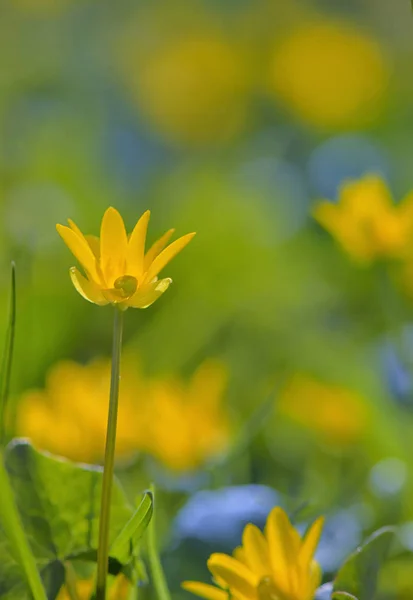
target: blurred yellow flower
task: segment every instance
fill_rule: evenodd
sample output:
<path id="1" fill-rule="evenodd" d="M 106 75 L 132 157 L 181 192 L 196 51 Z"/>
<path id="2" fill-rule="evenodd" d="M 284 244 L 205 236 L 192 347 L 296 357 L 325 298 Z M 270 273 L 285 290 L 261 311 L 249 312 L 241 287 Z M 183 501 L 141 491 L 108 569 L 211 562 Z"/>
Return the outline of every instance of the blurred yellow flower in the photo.
<path id="1" fill-rule="evenodd" d="M 226 369 L 219 363 L 208 361 L 202 364 L 187 383 L 172 377 L 155 382 L 147 389 L 143 409 L 139 411 L 142 427 L 142 449 L 158 459 L 162 464 L 175 471 L 189 471 L 199 466 L 208 459 L 223 452 L 228 445 L 230 438 L 229 418 L 222 406 L 227 380 Z"/>
<path id="2" fill-rule="evenodd" d="M 313 600 L 315 592 L 321 581 L 321 570 L 319 564 L 313 558 L 319 541 L 323 524 L 322 517 L 316 520 L 303 538 L 290 522 L 285 512 L 280 507 L 275 507 L 268 516 L 264 534 L 254 524 L 248 524 L 244 529 L 241 547 L 236 548 L 232 556 L 217 553 L 210 556 L 207 565 L 214 579 L 216 586 L 188 580 L 182 584 L 183 588 L 207 600 L 226 600 L 230 597 L 236 600 Z"/>
<path id="3" fill-rule="evenodd" d="M 145 452 L 155 457 L 167 467 L 177 471 L 189 470 L 197 467 L 209 458 L 223 450 L 229 442 L 229 419 L 222 405 L 226 382 L 226 372 L 223 366 L 213 362 L 204 362 L 187 384 L 178 378 L 146 379 L 126 361 L 122 369 L 117 430 L 116 455 L 118 459 L 129 457 L 135 452 Z M 55 365 L 47 375 L 45 390 L 28 390 L 20 399 L 17 418 L 17 435 L 29 437 L 37 447 L 76 461 L 91 463 L 100 462 L 104 455 L 108 397 L 110 381 L 110 362 L 101 360 L 85 366 L 69 361 L 64 361 Z"/>
<path id="4" fill-rule="evenodd" d="M 83 267 L 87 277 L 83 276 L 75 266 L 70 269 L 70 275 L 75 288 L 86 300 L 102 306 L 111 303 L 125 311 L 128 307 L 147 308 L 167 290 L 172 280 L 168 278 L 158 280 L 158 274 L 189 242 L 196 235 L 192 233 L 183 236 L 164 248 L 174 231 L 169 229 L 145 254 L 145 243 L 150 211 L 146 211 L 139 220 L 130 236 L 127 235 L 123 219 L 117 210 L 111 207 L 106 210 L 102 220 L 100 238 L 90 235 L 84 236 L 77 226 L 69 219 L 69 227 L 57 224 L 57 230 L 66 244 Z"/>
<path id="5" fill-rule="evenodd" d="M 320 201 L 316 206 L 313 213 L 316 220 L 333 235 L 346 252 L 355 260 L 367 264 L 379 258 L 402 258 L 406 256 L 413 243 L 413 192 L 406 196 L 398 205 L 394 204 L 387 186 L 380 177 L 373 175 L 368 175 L 359 180 L 344 182 L 339 190 L 339 203 L 335 204 L 329 201 Z"/>
<path id="6" fill-rule="evenodd" d="M 383 106 L 389 81 L 389 66 L 382 49 L 376 40 L 363 31 L 358 30 L 354 24 L 324 20 L 302 24 L 290 31 L 276 47 L 270 70 L 270 90 L 294 113 L 302 120 L 314 126 L 324 128 L 346 128 L 365 125 L 378 117 Z"/>
<path id="7" fill-rule="evenodd" d="M 119 575 L 115 580 L 108 593 L 108 600 L 127 600 L 129 592 L 131 588 L 131 584 L 124 575 Z M 78 600 L 90 600 L 94 586 L 94 579 L 89 579 L 87 580 L 78 580 L 76 583 L 76 591 Z M 65 586 L 63 586 L 60 591 L 56 599 L 57 600 L 74 600 Z"/>
<path id="8" fill-rule="evenodd" d="M 140 41 L 136 36 L 131 45 L 125 48 L 121 57 L 123 78 L 132 96 L 151 125 L 165 137 L 175 143 L 192 144 L 203 144 L 224 141 L 232 138 L 244 128 L 247 121 L 249 77 L 245 60 L 238 49 L 223 37 L 214 31 L 210 32 L 202 31 L 188 32 L 182 36 L 164 39 L 145 53 L 139 47 Z"/>
<path id="9" fill-rule="evenodd" d="M 70 361 L 63 361 L 56 364 L 47 374 L 45 390 L 30 390 L 23 394 L 19 402 L 17 424 L 18 434 L 30 438 L 37 447 L 76 461 L 91 463 L 98 462 L 103 458 L 107 420 L 108 396 L 110 384 L 110 361 L 100 360 L 86 366 Z M 122 369 L 122 378 L 120 384 L 120 397 L 117 429 L 116 454 L 118 458 L 128 456 L 139 447 L 138 403 L 140 398 L 140 382 L 131 369 Z"/>
<path id="10" fill-rule="evenodd" d="M 306 375 L 297 374 L 288 382 L 277 401 L 277 407 L 279 412 L 305 428 L 314 431 L 325 442 L 340 445 L 349 445 L 359 440 L 367 424 L 368 415 L 365 400 L 355 392 L 341 387 L 324 383 Z"/>

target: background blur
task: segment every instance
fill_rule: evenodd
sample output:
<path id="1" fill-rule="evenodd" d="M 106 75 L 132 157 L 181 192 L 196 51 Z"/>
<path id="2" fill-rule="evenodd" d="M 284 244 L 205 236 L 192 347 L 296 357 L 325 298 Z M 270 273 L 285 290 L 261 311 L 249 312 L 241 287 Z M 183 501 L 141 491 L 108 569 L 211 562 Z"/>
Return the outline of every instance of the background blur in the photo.
<path id="1" fill-rule="evenodd" d="M 174 595 L 190 597 L 178 589 L 181 579 L 209 580 L 204 561 L 211 551 L 230 551 L 239 543 L 242 526 L 250 520 L 262 525 L 270 508 L 279 502 L 303 524 L 322 512 L 328 520 L 318 557 L 328 580 L 341 561 L 367 533 L 384 524 L 398 523 L 402 547 L 413 550 L 413 301 L 405 289 L 382 279 L 374 266 L 359 267 L 310 216 L 319 199 L 335 200 L 341 181 L 376 172 L 387 181 L 397 201 L 413 188 L 413 20 L 409 0 L 292 0 L 184 1 L 8 0 L 2 3 L 0 23 L 0 326 L 6 332 L 10 259 L 17 261 L 18 321 L 13 383 L 15 433 L 31 437 L 37 446 L 77 460 L 100 461 L 106 416 L 112 312 L 84 302 L 73 288 L 67 273 L 74 260 L 56 233 L 55 224 L 71 217 L 84 232 L 97 234 L 104 210 L 111 204 L 120 210 L 130 231 L 143 210 L 151 208 L 150 242 L 172 226 L 178 235 L 197 230 L 196 238 L 164 273 L 175 280 L 170 290 L 148 311 L 127 311 L 117 470 L 132 500 L 154 479 L 160 489 L 161 517 L 159 524 L 167 573 Z M 399 591 L 384 598 L 411 598 L 411 559 L 392 561 L 381 585 Z"/>

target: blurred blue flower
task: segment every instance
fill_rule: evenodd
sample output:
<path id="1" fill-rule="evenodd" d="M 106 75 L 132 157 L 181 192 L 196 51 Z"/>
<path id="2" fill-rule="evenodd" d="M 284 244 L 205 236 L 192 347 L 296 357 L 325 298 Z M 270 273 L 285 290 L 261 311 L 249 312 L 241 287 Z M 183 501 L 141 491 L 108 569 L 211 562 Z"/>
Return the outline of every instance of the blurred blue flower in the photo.
<path id="1" fill-rule="evenodd" d="M 331 583 L 327 583 L 323 585 L 317 590 L 316 595 L 314 600 L 331 600 L 332 596 L 333 588 L 333 584 Z"/>
<path id="2" fill-rule="evenodd" d="M 178 540 L 189 539 L 194 539 L 207 543 L 216 543 L 229 544 L 233 547 L 239 543 L 245 525 L 251 522 L 260 527 L 264 526 L 266 518 L 270 510 L 279 503 L 279 494 L 274 490 L 264 485 L 246 485 L 229 487 L 210 491 L 201 491 L 196 493 L 179 512 L 174 522 L 174 534 Z"/>
<path id="3" fill-rule="evenodd" d="M 379 347 L 379 358 L 381 365 L 381 371 L 384 375 L 384 384 L 396 400 L 402 404 L 408 405 L 412 406 L 413 396 L 413 378 L 411 365 L 406 364 L 406 360 L 403 360 L 393 343 L 389 340 L 385 340 Z M 404 349 L 405 357 L 413 356 L 413 330 L 411 326 L 404 329 L 401 343 Z"/>
<path id="4" fill-rule="evenodd" d="M 340 510 L 327 520 L 322 535 L 315 558 L 320 564 L 324 573 L 330 573 L 335 572 L 352 551 L 353 552 L 361 542 L 362 534 L 361 526 L 359 520 L 352 510 Z"/>
<path id="5" fill-rule="evenodd" d="M 335 198 L 340 184 L 347 179 L 358 179 L 369 172 L 381 175 L 385 179 L 389 180 L 389 162 L 385 154 L 377 144 L 365 136 L 353 134 L 344 134 L 330 139 L 323 143 L 314 150 L 308 162 L 308 171 L 310 182 L 314 190 L 314 194 L 323 198 Z"/>

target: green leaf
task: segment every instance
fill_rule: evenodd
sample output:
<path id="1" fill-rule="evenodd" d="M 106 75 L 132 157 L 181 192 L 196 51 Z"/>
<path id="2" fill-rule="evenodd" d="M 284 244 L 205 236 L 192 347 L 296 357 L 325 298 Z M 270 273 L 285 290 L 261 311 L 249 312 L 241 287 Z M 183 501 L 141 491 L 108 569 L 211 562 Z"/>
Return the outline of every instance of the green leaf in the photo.
<path id="1" fill-rule="evenodd" d="M 335 592 L 332 597 L 332 600 L 358 600 L 355 596 L 349 593 L 340 591 L 341 592 Z"/>
<path id="2" fill-rule="evenodd" d="M 23 526 L 43 579 L 46 582 L 52 564 L 60 564 L 69 559 L 83 559 L 89 554 L 90 559 L 95 560 L 98 537 L 98 525 L 102 479 L 102 470 L 96 467 L 76 464 L 36 451 L 29 443 L 17 440 L 8 446 L 5 455 L 5 464 L 8 472 Z M 127 526 L 132 538 L 131 545 L 141 533 L 146 522 L 148 509 L 147 495 L 145 495 L 134 521 L 136 527 L 134 532 L 129 524 L 134 515 L 118 482 L 114 480 L 111 515 L 110 539 L 111 545 L 116 541 Z M 2 530 L 0 530 L 0 597 L 4 600 L 25 600 L 31 598 L 27 593 L 20 569 L 13 557 L 9 543 Z M 117 556 L 127 563 L 133 561 L 133 555 L 129 556 L 124 547 L 125 533 L 121 538 L 122 543 Z M 62 568 L 59 582 L 53 581 L 54 588 L 58 588 L 64 580 Z M 119 571 L 123 566 L 117 558 L 112 557 L 111 562 L 119 567 Z M 144 502 L 144 510 L 138 512 Z"/>
<path id="3" fill-rule="evenodd" d="M 127 563 L 130 558 L 130 545 L 132 540 L 136 543 L 142 536 L 149 524 L 153 513 L 153 493 L 147 490 L 144 495 L 140 504 L 112 544 L 110 548 L 110 556 L 117 559 L 122 563 Z"/>
<path id="4" fill-rule="evenodd" d="M 349 557 L 340 570 L 337 575 L 333 585 L 333 598 L 343 600 L 347 596 L 337 596 L 338 593 L 350 595 L 350 598 L 354 597 L 359 600 L 373 600 L 376 594 L 379 571 L 385 560 L 394 537 L 395 532 L 393 528 L 389 527 L 385 527 L 377 531 L 360 547 Z"/>

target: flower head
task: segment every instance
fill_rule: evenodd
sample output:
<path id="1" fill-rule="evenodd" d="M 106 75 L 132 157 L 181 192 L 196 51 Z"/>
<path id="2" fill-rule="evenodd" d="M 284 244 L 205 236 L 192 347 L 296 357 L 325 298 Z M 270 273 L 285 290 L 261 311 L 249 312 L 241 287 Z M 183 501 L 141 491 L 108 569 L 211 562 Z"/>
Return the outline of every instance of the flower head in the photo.
<path id="1" fill-rule="evenodd" d="M 154 457 L 163 465 L 175 472 L 189 471 L 194 469 L 227 447 L 230 437 L 229 419 L 223 405 L 227 376 L 226 370 L 222 365 L 212 361 L 205 361 L 187 383 L 177 377 L 145 378 L 131 359 L 123 363 L 117 426 L 116 455 L 118 459 L 126 459 L 138 452 L 143 452 Z M 97 360 L 85 366 L 72 361 L 62 361 L 53 366 L 47 375 L 45 388 L 25 391 L 20 400 L 17 415 L 17 430 L 19 435 L 29 437 L 37 447 L 79 462 L 96 463 L 103 460 L 107 415 L 108 395 L 110 383 L 110 360 Z"/>
<path id="2" fill-rule="evenodd" d="M 189 381 L 185 382 L 176 377 L 167 377 L 153 381 L 146 389 L 144 402 L 140 404 L 139 415 L 141 426 L 141 449 L 158 459 L 165 466 L 176 473 L 194 470 L 208 459 L 220 454 L 227 448 L 230 438 L 230 425 L 228 415 L 223 406 L 224 395 L 227 382 L 227 372 L 222 364 L 209 360 L 200 365 Z"/>
<path id="3" fill-rule="evenodd" d="M 123 219 L 117 210 L 111 207 L 106 210 L 102 220 L 100 238 L 89 235 L 84 236 L 78 227 L 69 219 L 69 227 L 58 224 L 57 230 L 66 244 L 83 267 L 86 277 L 82 275 L 76 267 L 70 268 L 70 276 L 77 291 L 88 301 L 100 305 L 115 304 L 125 311 L 128 307 L 145 308 L 149 306 L 166 291 L 172 281 L 170 278 L 158 279 L 158 274 L 189 242 L 195 234 L 191 233 L 183 236 L 166 246 L 174 230 L 169 230 L 145 253 L 146 235 L 150 212 L 146 211 L 139 220 L 131 234 L 127 235 Z"/>
<path id="4" fill-rule="evenodd" d="M 387 186 L 380 177 L 373 175 L 368 175 L 359 180 L 346 182 L 340 188 L 338 205 L 328 201 L 320 201 L 314 209 L 314 218 L 332 234 L 347 253 L 356 261 L 367 264 L 379 258 L 403 258 L 407 253 L 412 241 L 413 227 L 413 195 L 409 194 L 399 205 L 394 204 Z"/>
<path id="5" fill-rule="evenodd" d="M 337 385 L 328 384 L 303 374 L 296 374 L 286 385 L 277 402 L 277 407 L 281 414 L 287 417 L 302 427 L 312 431 L 325 442 L 344 446 L 352 444 L 359 440 L 368 422 L 368 415 L 364 398 L 355 392 Z"/>
<path id="6" fill-rule="evenodd" d="M 297 26 L 290 30 L 276 46 L 270 71 L 270 86 L 277 99 L 281 100 L 291 112 L 303 121 L 313 126 L 325 129 L 344 129 L 363 126 L 377 119 L 385 103 L 390 71 L 387 59 L 379 43 L 364 31 L 356 28 L 354 24 L 326 19 L 318 19 Z"/>
<path id="7" fill-rule="evenodd" d="M 207 600 L 228 600 L 231 596 L 236 600 L 312 600 L 321 580 L 321 569 L 313 557 L 320 538 L 323 522 L 322 517 L 316 520 L 303 538 L 290 522 L 285 512 L 279 507 L 275 507 L 269 514 L 264 533 L 251 523 L 244 528 L 241 546 L 235 549 L 233 556 L 217 553 L 210 556 L 207 564 L 217 586 L 191 581 L 187 581 L 182 584 L 185 589 Z"/>

